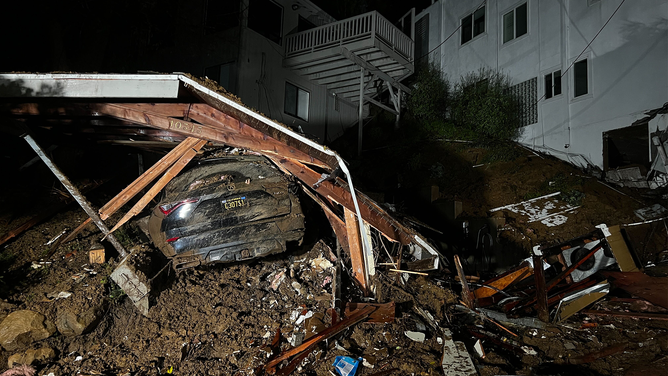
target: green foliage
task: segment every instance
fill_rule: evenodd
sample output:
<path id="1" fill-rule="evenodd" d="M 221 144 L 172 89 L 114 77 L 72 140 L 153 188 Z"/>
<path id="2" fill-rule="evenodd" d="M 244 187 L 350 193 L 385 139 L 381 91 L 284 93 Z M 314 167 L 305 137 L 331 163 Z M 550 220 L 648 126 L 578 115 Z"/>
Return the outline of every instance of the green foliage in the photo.
<path id="1" fill-rule="evenodd" d="M 510 81 L 508 77 L 500 73 L 486 69 L 482 69 L 477 72 L 468 74 L 455 87 L 452 100 L 451 116 L 456 125 L 476 132 L 476 141 L 485 144 L 516 140 L 519 135 L 518 103 L 508 92 Z"/>
<path id="2" fill-rule="evenodd" d="M 487 69 L 483 69 L 463 77 L 461 81 L 452 86 L 437 66 L 432 63 L 419 68 L 411 95 L 408 100 L 408 118 L 416 124 L 419 131 L 429 138 L 435 137 L 439 138 L 462 139 L 474 141 L 484 145 L 492 145 L 516 140 L 519 135 L 519 122 L 518 101 L 507 92 L 511 82 L 506 75 Z"/>
<path id="3" fill-rule="evenodd" d="M 109 297 L 112 301 L 120 298 L 126 295 L 124 291 L 122 290 L 120 286 L 117 285 L 113 280 L 109 279 L 110 286 L 109 287 L 110 291 L 109 293 Z"/>
<path id="4" fill-rule="evenodd" d="M 411 117 L 429 128 L 440 125 L 445 120 L 447 111 L 449 105 L 450 89 L 450 85 L 439 68 L 433 63 L 429 63 L 418 67 L 417 80 L 413 87 L 411 95 L 408 99 L 408 110 Z"/>

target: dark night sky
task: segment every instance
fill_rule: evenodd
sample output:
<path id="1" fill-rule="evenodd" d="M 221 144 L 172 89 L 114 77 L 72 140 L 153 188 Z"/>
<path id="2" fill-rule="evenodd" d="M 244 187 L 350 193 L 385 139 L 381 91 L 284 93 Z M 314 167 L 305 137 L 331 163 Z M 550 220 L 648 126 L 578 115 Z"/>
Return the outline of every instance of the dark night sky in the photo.
<path id="1" fill-rule="evenodd" d="M 0 72 L 43 72 L 58 71 L 134 73 L 138 70 L 153 69 L 141 63 L 141 57 L 151 53 L 151 48 L 160 48 L 153 45 L 147 45 L 148 35 L 164 34 L 170 39 L 177 31 L 171 26 L 180 24 L 174 21 L 181 17 L 178 10 L 185 0 L 75 0 L 49 1 L 43 0 L 12 2 L 3 6 L 4 19 L 0 26 L 0 32 L 3 37 L 3 52 L 0 61 Z M 414 6 L 419 11 L 430 5 L 432 0 L 313 0 L 317 5 L 337 19 L 342 19 L 373 10 L 377 10 L 393 23 Z M 199 20 L 187 20 L 192 24 Z"/>

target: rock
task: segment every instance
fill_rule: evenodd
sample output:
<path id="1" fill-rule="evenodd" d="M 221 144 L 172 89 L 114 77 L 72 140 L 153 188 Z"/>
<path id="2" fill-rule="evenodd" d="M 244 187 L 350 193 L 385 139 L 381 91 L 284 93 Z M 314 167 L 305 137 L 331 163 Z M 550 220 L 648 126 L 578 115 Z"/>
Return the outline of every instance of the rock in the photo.
<path id="1" fill-rule="evenodd" d="M 55 358 L 55 352 L 52 348 L 48 347 L 44 347 L 36 350 L 34 349 L 30 349 L 22 353 L 18 353 L 13 355 L 9 357 L 8 364 L 8 368 L 12 368 L 16 364 L 23 364 L 30 365 L 35 362 L 43 364 Z"/>
<path id="2" fill-rule="evenodd" d="M 91 332 L 99 323 L 106 309 L 106 305 L 105 303 L 92 307 L 86 311 L 78 315 L 72 312 L 68 309 L 59 309 L 56 325 L 60 333 L 66 336 L 75 336 Z"/>
<path id="3" fill-rule="evenodd" d="M 32 342 L 41 340 L 50 337 L 56 330 L 54 324 L 47 320 L 45 316 L 39 313 L 28 310 L 20 310 L 11 313 L 4 319 L 0 325 L 0 345 L 8 351 L 12 351 L 24 346 L 28 346 Z"/>

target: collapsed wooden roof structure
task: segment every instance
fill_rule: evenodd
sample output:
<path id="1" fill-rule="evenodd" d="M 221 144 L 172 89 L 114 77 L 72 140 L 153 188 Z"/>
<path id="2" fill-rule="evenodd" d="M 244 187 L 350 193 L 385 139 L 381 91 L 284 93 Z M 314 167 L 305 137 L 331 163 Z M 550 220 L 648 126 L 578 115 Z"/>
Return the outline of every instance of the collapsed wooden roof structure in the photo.
<path id="1" fill-rule="evenodd" d="M 0 113 L 2 129 L 19 134 L 25 132 L 21 129 L 48 126 L 65 130 L 73 126 L 90 128 L 90 132 L 108 127 L 115 127 L 116 133 L 136 137 L 151 135 L 152 142 L 124 141 L 135 146 L 155 146 L 155 140 L 174 149 L 99 211 L 99 219 L 104 220 L 120 208 L 159 175 L 165 174 L 151 190 L 155 195 L 174 176 L 180 171 L 204 144 L 208 142 L 246 149 L 263 154 L 274 162 L 277 167 L 301 181 L 305 190 L 324 210 L 341 245 L 351 255 L 353 275 L 365 293 L 370 292 L 370 276 L 375 273 L 372 245 L 367 232 L 368 226 L 375 228 L 389 240 L 411 246 L 412 251 L 422 259 L 431 258 L 433 269 L 438 267 L 437 252 L 416 232 L 396 220 L 371 199 L 354 188 L 352 179 L 344 161 L 337 153 L 246 107 L 235 98 L 185 74 L 145 75 L 96 74 L 0 74 Z M 138 203 L 114 228 L 115 229 L 143 208 Z"/>

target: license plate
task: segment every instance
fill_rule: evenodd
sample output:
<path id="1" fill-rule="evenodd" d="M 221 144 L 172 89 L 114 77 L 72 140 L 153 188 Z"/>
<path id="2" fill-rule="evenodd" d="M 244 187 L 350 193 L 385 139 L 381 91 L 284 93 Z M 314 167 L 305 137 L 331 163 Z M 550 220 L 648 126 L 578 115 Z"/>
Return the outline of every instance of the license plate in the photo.
<path id="1" fill-rule="evenodd" d="M 241 197 L 223 200 L 222 203 L 225 209 L 228 210 L 244 207 L 248 206 L 249 204 L 245 196 Z"/>

